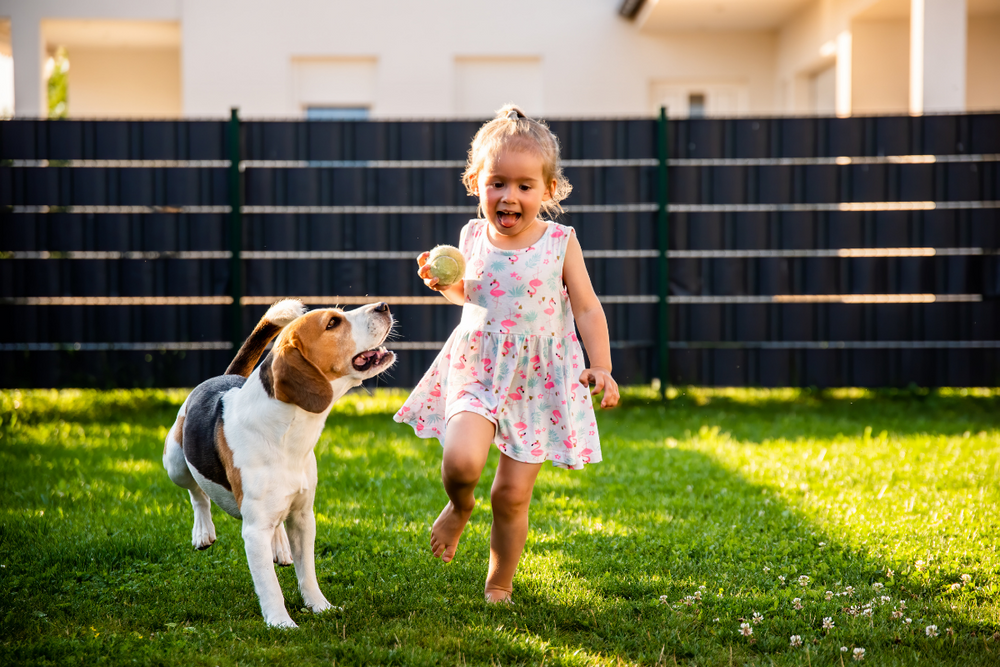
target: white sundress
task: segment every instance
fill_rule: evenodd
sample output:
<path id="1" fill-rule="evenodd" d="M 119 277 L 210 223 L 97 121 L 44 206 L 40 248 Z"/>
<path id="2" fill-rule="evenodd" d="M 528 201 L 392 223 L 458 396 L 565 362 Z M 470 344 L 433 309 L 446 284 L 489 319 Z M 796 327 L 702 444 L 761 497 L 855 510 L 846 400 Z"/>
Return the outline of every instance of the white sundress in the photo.
<path id="1" fill-rule="evenodd" d="M 577 469 L 602 460 L 598 431 L 590 391 L 578 381 L 585 365 L 562 272 L 572 228 L 548 221 L 546 233 L 533 245 L 519 250 L 501 250 L 489 242 L 486 220 L 472 220 L 462 229 L 460 248 L 466 260 L 465 303 L 461 321 L 410 396 L 393 419 L 412 426 L 420 438 L 437 438 L 443 443 L 448 420 L 460 411 L 477 413 L 496 424 L 495 445 L 508 456 L 520 462 L 539 463 L 549 460 L 559 467 Z"/>

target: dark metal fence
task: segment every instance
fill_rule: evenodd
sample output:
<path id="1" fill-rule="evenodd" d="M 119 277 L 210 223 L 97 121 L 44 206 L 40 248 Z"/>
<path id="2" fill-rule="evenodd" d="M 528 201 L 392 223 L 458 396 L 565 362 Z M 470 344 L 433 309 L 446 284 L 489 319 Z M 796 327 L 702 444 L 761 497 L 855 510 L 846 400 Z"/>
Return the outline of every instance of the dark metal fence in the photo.
<path id="1" fill-rule="evenodd" d="M 668 370 L 671 383 L 784 386 L 1000 385 L 1000 265 L 1000 114 L 909 117 L 711 119 L 679 121 L 648 119 L 553 121 L 573 189 L 563 220 L 577 229 L 594 283 L 608 313 L 617 377 L 624 383 L 646 382 Z M 453 243 L 476 208 L 458 179 L 479 121 L 242 121 L 8 121 L 0 123 L 0 360 L 3 386 L 191 386 L 225 368 L 233 348 L 275 298 L 298 295 L 314 306 L 387 300 L 400 321 L 399 364 L 388 384 L 414 385 L 460 317 L 460 312 L 426 290 L 415 274 L 414 255 L 438 243 Z"/>

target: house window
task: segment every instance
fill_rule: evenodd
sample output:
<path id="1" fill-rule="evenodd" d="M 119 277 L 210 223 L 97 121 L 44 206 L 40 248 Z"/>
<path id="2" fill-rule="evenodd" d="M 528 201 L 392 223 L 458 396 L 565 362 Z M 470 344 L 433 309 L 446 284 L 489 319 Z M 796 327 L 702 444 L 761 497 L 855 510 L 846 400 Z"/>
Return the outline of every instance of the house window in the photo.
<path id="1" fill-rule="evenodd" d="M 337 107 L 315 106 L 308 106 L 306 109 L 306 120 L 367 120 L 370 116 L 368 107 Z"/>
<path id="2" fill-rule="evenodd" d="M 688 98 L 688 114 L 689 118 L 701 118 L 705 116 L 706 106 L 705 94 L 701 93 L 691 93 Z"/>

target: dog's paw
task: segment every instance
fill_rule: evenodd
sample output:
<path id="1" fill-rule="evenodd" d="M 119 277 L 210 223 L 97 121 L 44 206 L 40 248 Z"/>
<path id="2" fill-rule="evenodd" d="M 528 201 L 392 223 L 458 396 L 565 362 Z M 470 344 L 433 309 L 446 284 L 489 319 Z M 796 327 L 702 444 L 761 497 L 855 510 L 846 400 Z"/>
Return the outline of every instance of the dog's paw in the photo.
<path id="1" fill-rule="evenodd" d="M 213 545 L 217 538 L 215 528 L 213 524 L 209 523 L 208 526 L 200 525 L 196 523 L 192 531 L 192 545 L 198 550 L 203 550 L 207 549 Z"/>
<path id="2" fill-rule="evenodd" d="M 288 566 L 293 564 L 293 560 L 287 535 L 283 524 L 279 524 L 272 538 L 272 542 L 273 562 L 281 566 Z"/>
<path id="3" fill-rule="evenodd" d="M 298 626 L 285 611 L 283 614 L 276 614 L 271 617 L 266 617 L 265 622 L 269 627 L 281 629 L 293 629 L 298 628 Z"/>
<path id="4" fill-rule="evenodd" d="M 305 607 L 312 611 L 315 615 L 332 609 L 343 609 L 335 607 L 329 602 L 317 587 L 314 592 L 302 592 Z"/>

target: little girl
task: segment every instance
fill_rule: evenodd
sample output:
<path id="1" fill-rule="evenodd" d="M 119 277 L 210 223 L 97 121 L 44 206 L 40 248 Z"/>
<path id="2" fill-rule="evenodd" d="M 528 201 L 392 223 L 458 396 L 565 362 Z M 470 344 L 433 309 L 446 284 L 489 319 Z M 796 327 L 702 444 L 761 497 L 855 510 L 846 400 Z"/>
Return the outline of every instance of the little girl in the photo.
<path id="1" fill-rule="evenodd" d="M 493 518 L 490 562 L 484 591 L 487 602 L 510 602 L 514 574 L 527 537 L 529 505 L 535 481 L 544 460 L 570 470 L 601 461 L 599 437 L 588 385 L 594 384 L 593 394 L 605 391 L 601 407 L 613 408 L 619 400 L 618 386 L 612 377 L 609 337 L 605 315 L 591 283 L 574 229 L 538 218 L 540 212 L 562 211 L 559 202 L 572 191 L 559 166 L 559 141 L 545 124 L 528 118 L 517 108 L 509 104 L 479 130 L 473 141 L 463 180 L 470 194 L 479 198 L 482 219 L 471 220 L 461 231 L 460 248 L 467 264 L 464 279 L 444 289 L 428 274 L 427 252 L 418 257 L 419 272 L 426 285 L 463 309 L 462 319 L 434 362 L 394 419 L 411 425 L 420 437 L 437 437 L 443 444 L 442 480 L 449 501 L 431 527 L 432 555 L 451 562 L 475 503 L 473 493 L 494 442 L 501 452 L 491 495 Z M 592 365 L 586 369 L 575 326 L 579 327 Z"/>

